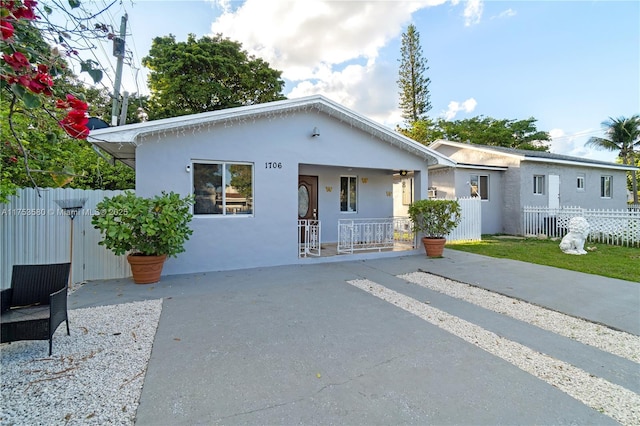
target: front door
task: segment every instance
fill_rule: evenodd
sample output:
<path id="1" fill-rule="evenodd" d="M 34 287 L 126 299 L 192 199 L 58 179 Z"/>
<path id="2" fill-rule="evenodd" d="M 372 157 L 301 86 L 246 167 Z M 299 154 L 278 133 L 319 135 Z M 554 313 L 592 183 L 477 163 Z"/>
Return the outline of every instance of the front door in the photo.
<path id="1" fill-rule="evenodd" d="M 318 220 L 318 193 L 317 189 L 318 183 L 318 176 L 299 175 L 298 198 L 298 220 Z M 301 229 L 301 242 L 305 242 L 305 229 Z"/>
<path id="2" fill-rule="evenodd" d="M 310 176 L 300 175 L 299 177 L 298 196 L 298 219 L 300 220 L 304 219 L 317 220 L 318 216 L 318 195 L 317 190 L 318 180 L 318 176 Z"/>

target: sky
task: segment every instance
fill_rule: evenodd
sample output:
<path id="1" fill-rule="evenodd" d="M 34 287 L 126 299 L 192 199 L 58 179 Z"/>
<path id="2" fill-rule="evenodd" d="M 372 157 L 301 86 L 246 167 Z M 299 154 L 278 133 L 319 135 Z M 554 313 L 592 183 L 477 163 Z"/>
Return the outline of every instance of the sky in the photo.
<path id="1" fill-rule="evenodd" d="M 153 38 L 173 34 L 177 41 L 185 41 L 189 33 L 200 37 L 219 33 L 241 43 L 246 51 L 267 61 L 271 67 L 281 71 L 286 84 L 284 94 L 289 98 L 321 94 L 357 112 L 392 128 L 402 123 L 397 83 L 402 33 L 413 23 L 419 32 L 423 55 L 427 61 L 432 109 L 428 117 L 458 120 L 477 116 L 519 120 L 534 117 L 538 129 L 552 134 L 551 152 L 613 162 L 617 153 L 584 147 L 590 136 L 604 136 L 601 123 L 609 118 L 628 117 L 640 113 L 640 1 L 535 1 L 437 0 L 396 1 L 364 0 L 243 0 L 120 0 L 103 15 L 118 30 L 123 13 L 128 13 L 126 45 L 132 56 L 124 70 L 122 90 L 148 94 L 146 70 L 141 64 L 142 58 L 148 54 Z M 110 56 L 111 45 L 96 50 L 107 69 L 106 87 L 112 88 L 116 60 Z M 111 1 L 98 0 L 91 3 L 98 9 Z"/>

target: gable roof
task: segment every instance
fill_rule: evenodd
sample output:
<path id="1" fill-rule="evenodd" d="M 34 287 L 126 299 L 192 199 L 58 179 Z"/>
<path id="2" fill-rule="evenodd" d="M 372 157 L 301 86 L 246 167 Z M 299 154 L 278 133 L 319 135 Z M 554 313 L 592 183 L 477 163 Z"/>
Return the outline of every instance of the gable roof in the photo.
<path id="1" fill-rule="evenodd" d="M 110 154 L 115 159 L 135 168 L 135 148 L 142 137 L 163 132 L 180 130 L 232 119 L 249 119 L 276 114 L 313 109 L 326 114 L 372 135 L 377 138 L 424 159 L 428 165 L 437 165 L 455 167 L 455 162 L 442 154 L 366 117 L 320 95 L 305 97 L 226 109 L 164 119 L 94 130 L 90 134 L 87 140 Z"/>
<path id="2" fill-rule="evenodd" d="M 615 169 L 629 171 L 640 169 L 634 166 L 570 156 L 540 151 L 517 149 L 504 147 L 481 145 L 456 142 L 444 140 L 437 140 L 428 146 L 436 151 L 441 146 L 447 146 L 478 151 L 488 153 L 492 153 L 525 161 L 560 164 L 579 166 L 588 166 L 596 168 Z"/>

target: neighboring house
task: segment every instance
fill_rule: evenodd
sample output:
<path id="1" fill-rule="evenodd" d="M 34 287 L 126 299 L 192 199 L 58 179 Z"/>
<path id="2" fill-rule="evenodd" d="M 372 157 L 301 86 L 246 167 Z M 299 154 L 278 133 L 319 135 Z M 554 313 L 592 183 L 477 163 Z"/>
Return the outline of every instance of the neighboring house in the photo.
<path id="1" fill-rule="evenodd" d="M 547 206 L 555 208 L 562 206 L 577 206 L 589 209 L 625 209 L 627 201 L 626 172 L 637 168 L 619 164 L 536 151 L 470 144 L 439 140 L 428 146 L 458 163 L 455 168 L 440 168 L 429 171 L 429 182 L 433 195 L 439 198 L 452 198 L 472 195 L 481 197 L 483 201 L 482 212 L 482 234 L 504 233 L 517 235 L 521 234 L 523 206 Z"/>
<path id="2" fill-rule="evenodd" d="M 194 232 L 186 246 L 186 252 L 166 263 L 164 273 L 173 274 L 290 264 L 305 262 L 299 256 L 299 219 L 320 219 L 322 243 L 337 242 L 339 219 L 390 218 L 394 213 L 393 176 L 410 171 L 416 200 L 428 197 L 428 167 L 436 165 L 454 167 L 456 162 L 394 131 L 321 96 L 312 96 L 91 131 L 89 141 L 136 170 L 136 194 L 150 196 L 166 190 L 195 195 L 194 217 L 190 225 Z"/>

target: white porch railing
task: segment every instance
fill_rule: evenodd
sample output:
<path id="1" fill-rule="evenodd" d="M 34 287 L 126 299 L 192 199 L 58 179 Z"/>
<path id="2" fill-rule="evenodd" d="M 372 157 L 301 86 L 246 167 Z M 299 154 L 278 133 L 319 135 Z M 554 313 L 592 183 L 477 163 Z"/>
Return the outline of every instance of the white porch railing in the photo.
<path id="1" fill-rule="evenodd" d="M 339 219 L 337 253 L 352 253 L 355 251 L 393 249 L 396 242 L 403 242 L 413 246 L 414 245 L 415 237 L 411 229 L 411 225 L 408 218 L 370 218 L 366 219 Z"/>
<path id="2" fill-rule="evenodd" d="M 640 246 L 640 211 L 630 209 L 622 210 L 587 209 L 577 207 L 562 207 L 558 209 L 551 209 L 547 207 L 525 206 L 523 210 L 523 234 L 526 236 L 543 234 L 552 238 L 561 238 L 568 232 L 568 225 L 571 218 L 579 216 L 583 217 L 590 223 L 590 231 L 589 240 L 603 243 L 630 246 Z"/>
<path id="3" fill-rule="evenodd" d="M 299 257 L 316 256 L 321 256 L 321 224 L 319 220 L 298 220 L 298 237 Z"/>

